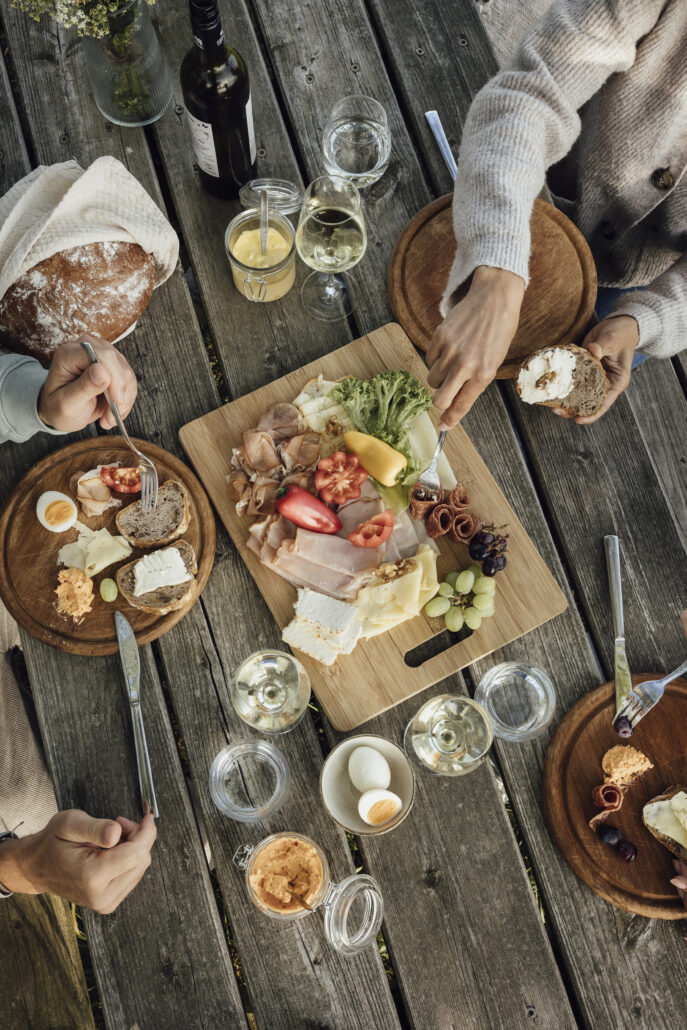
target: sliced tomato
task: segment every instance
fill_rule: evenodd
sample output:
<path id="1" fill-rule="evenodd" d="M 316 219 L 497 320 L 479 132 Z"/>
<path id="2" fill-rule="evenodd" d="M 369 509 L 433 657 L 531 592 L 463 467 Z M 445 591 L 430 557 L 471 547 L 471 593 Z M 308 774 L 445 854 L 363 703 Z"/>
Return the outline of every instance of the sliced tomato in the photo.
<path id="1" fill-rule="evenodd" d="M 394 517 L 390 509 L 376 515 L 359 526 L 346 538 L 356 546 L 368 548 L 376 547 L 387 541 L 392 534 L 394 523 Z"/>
<path id="2" fill-rule="evenodd" d="M 330 456 L 320 460 L 315 477 L 315 484 L 320 496 L 325 503 L 341 505 L 360 496 L 362 483 L 367 479 L 368 473 L 361 467 L 359 456 L 339 451 Z"/>
<path id="3" fill-rule="evenodd" d="M 118 465 L 102 465 L 98 467 L 99 475 L 102 481 L 106 483 L 111 489 L 119 493 L 137 493 L 141 491 L 141 472 L 139 467 L 122 467 Z"/>
<path id="4" fill-rule="evenodd" d="M 276 508 L 281 515 L 298 526 L 312 531 L 331 534 L 336 533 L 341 529 L 341 521 L 338 516 L 327 507 L 322 501 L 306 490 L 296 485 L 291 485 L 286 488 L 280 489 L 277 494 Z"/>

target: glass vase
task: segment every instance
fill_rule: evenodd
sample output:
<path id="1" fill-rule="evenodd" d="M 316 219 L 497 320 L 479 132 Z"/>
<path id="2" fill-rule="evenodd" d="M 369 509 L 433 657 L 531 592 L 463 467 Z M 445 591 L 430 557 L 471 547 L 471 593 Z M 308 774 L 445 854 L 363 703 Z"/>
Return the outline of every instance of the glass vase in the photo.
<path id="1" fill-rule="evenodd" d="M 150 18 L 147 1 L 143 0 L 130 0 L 116 11 L 107 15 L 108 33 L 100 38 L 84 37 L 83 42 L 88 73 L 96 105 L 103 116 L 114 124 L 129 126 L 141 126 L 156 121 L 164 112 L 172 95 L 172 80 Z"/>

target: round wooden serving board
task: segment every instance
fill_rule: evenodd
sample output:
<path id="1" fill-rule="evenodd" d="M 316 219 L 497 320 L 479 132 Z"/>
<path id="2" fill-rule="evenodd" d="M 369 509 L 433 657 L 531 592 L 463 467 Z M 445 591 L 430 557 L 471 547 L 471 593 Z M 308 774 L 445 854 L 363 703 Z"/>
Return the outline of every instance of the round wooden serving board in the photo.
<path id="1" fill-rule="evenodd" d="M 530 226 L 531 234 L 530 283 L 524 296 L 519 325 L 505 361 L 497 374 L 497 378 L 514 378 L 525 358 L 542 347 L 578 341 L 591 317 L 596 299 L 597 279 L 594 261 L 588 245 L 578 228 L 563 213 L 539 198 L 535 202 Z M 456 249 L 452 223 L 452 194 L 448 194 L 427 205 L 409 222 L 394 246 L 388 269 L 388 286 L 392 308 L 397 319 L 415 345 L 424 352 L 428 347 L 435 329 L 440 322 L 439 304 L 444 291 Z"/>
<path id="2" fill-rule="evenodd" d="M 36 501 L 45 490 L 58 490 L 75 499 L 72 481 L 75 474 L 112 462 L 131 464 L 132 453 L 120 436 L 82 439 L 49 455 L 30 470 L 16 486 L 0 518 L 0 597 L 18 623 L 39 640 L 70 653 L 85 655 L 115 654 L 118 649 L 113 616 L 115 609 L 123 612 L 131 624 L 139 644 L 145 644 L 161 636 L 180 620 L 196 601 L 207 581 L 213 563 L 215 550 L 215 526 L 213 513 L 205 491 L 192 471 L 171 453 L 146 441 L 134 440 L 134 444 L 152 459 L 156 466 L 160 484 L 170 478 L 178 479 L 185 485 L 191 498 L 192 514 L 190 526 L 183 536 L 195 549 L 198 568 L 194 596 L 183 608 L 161 616 L 143 612 L 129 605 L 120 594 L 112 604 L 104 603 L 98 591 L 102 578 L 115 578 L 116 569 L 147 552 L 134 548 L 131 556 L 94 576 L 94 598 L 92 610 L 78 625 L 57 613 L 55 591 L 58 573 L 57 552 L 64 544 L 78 538 L 75 528 L 60 534 L 50 532 L 39 523 L 35 513 Z M 93 530 L 106 526 L 113 535 L 118 535 L 114 517 L 120 509 L 110 508 L 100 518 L 86 518 L 80 514 L 79 520 Z M 140 495 L 121 495 L 124 506 L 139 499 Z"/>
<path id="3" fill-rule="evenodd" d="M 687 680 L 679 679 L 667 686 L 661 702 L 640 723 L 628 741 L 620 740 L 611 725 L 615 712 L 614 682 L 592 689 L 569 711 L 556 730 L 547 752 L 542 781 L 543 805 L 550 832 L 561 853 L 578 877 L 605 900 L 628 911 L 651 918 L 672 919 L 687 918 L 687 914 L 669 880 L 675 875 L 671 853 L 655 840 L 642 823 L 642 808 L 647 801 L 663 793 L 667 786 L 687 782 Z M 623 836 L 637 846 L 638 853 L 634 862 L 626 863 L 589 828 L 588 820 L 598 811 L 590 798 L 593 787 L 603 782 L 601 763 L 604 753 L 613 746 L 628 743 L 643 752 L 654 764 L 654 768 L 640 777 L 627 789 L 621 809 L 609 817 L 608 822 L 618 828 Z M 644 674 L 631 677 L 635 683 L 661 676 Z"/>

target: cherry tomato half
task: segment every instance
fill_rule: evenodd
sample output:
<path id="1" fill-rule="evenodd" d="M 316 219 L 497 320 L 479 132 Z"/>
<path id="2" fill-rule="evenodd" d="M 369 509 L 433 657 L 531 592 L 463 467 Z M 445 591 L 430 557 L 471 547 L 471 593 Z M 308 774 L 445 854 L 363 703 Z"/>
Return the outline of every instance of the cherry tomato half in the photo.
<path id="1" fill-rule="evenodd" d="M 336 533 L 341 529 L 341 520 L 322 501 L 306 490 L 296 485 L 291 485 L 287 488 L 279 490 L 277 495 L 276 508 L 280 514 L 298 526 L 312 531 L 331 534 Z"/>
<path id="2" fill-rule="evenodd" d="M 104 482 L 113 490 L 119 493 L 137 493 L 141 491 L 141 473 L 139 467 L 122 467 L 115 465 L 101 465 L 98 470 L 100 478 Z"/>
<path id="3" fill-rule="evenodd" d="M 359 525 L 347 538 L 355 546 L 368 548 L 377 547 L 389 539 L 393 531 L 394 519 L 392 512 L 388 509 Z"/>
<path id="4" fill-rule="evenodd" d="M 360 465 L 360 461 L 358 456 L 339 451 L 330 456 L 320 460 L 315 477 L 315 484 L 320 496 L 325 503 L 341 505 L 360 496 L 362 483 L 367 479 L 368 474 Z"/>

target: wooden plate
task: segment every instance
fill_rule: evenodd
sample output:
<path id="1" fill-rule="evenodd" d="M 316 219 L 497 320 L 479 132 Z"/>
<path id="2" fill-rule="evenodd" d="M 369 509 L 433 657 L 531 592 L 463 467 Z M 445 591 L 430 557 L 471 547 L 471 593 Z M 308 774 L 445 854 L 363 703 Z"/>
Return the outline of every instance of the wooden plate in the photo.
<path id="1" fill-rule="evenodd" d="M 444 626 L 422 614 L 378 636 L 359 642 L 351 655 L 343 655 L 330 669 L 299 653 L 315 692 L 334 728 L 347 732 L 561 613 L 567 600 L 463 429 L 458 425 L 448 436 L 444 450 L 458 480 L 467 486 L 474 510 L 495 523 L 509 525 L 508 566 L 497 578 L 496 614 L 463 640 L 446 640 L 432 656 L 413 666 L 406 660 L 409 652 L 435 637 Z M 308 380 L 321 374 L 332 381 L 351 374 L 367 378 L 386 368 L 405 368 L 425 383 L 426 367 L 399 326 L 391 323 L 286 376 L 209 413 L 181 428 L 179 436 L 211 499 L 281 629 L 292 620 L 296 589 L 260 562 L 246 546 L 251 518 L 239 517 L 225 490 L 232 448 L 240 445 L 243 431 L 255 426 L 264 412 L 279 401 L 293 401 Z M 466 546 L 443 537 L 438 542 L 441 552 L 438 564 L 440 578 L 452 569 L 467 567 L 470 562 Z M 430 416 L 437 422 L 439 413 L 433 410 Z"/>
<path id="2" fill-rule="evenodd" d="M 614 684 L 609 682 L 589 692 L 569 711 L 558 727 L 547 752 L 542 781 L 544 811 L 551 834 L 561 853 L 578 877 L 601 897 L 619 907 L 643 916 L 665 919 L 684 919 L 687 914 L 669 881 L 675 875 L 671 855 L 643 826 L 641 815 L 643 805 L 671 785 L 687 781 L 687 680 L 679 679 L 668 685 L 659 705 L 641 721 L 628 743 L 643 751 L 655 766 L 628 788 L 621 810 L 609 817 L 609 824 L 617 826 L 624 837 L 636 845 L 639 854 L 634 862 L 626 863 L 589 828 L 588 821 L 597 810 L 591 799 L 591 789 L 603 781 L 601 758 L 610 747 L 623 743 L 612 728 L 615 707 Z M 644 674 L 633 676 L 633 683 L 661 677 Z"/>
<path id="3" fill-rule="evenodd" d="M 590 320 L 596 299 L 597 279 L 594 261 L 588 245 L 578 228 L 558 209 L 538 198 L 535 202 L 530 227 L 531 233 L 530 283 L 525 293 L 518 329 L 497 378 L 515 378 L 524 358 L 541 347 L 578 341 Z M 452 194 L 448 194 L 429 204 L 410 221 L 396 242 L 389 262 L 388 285 L 391 303 L 395 316 L 415 345 L 424 352 L 428 347 L 435 329 L 441 320 L 439 305 L 456 250 L 452 224 Z"/>
<path id="4" fill-rule="evenodd" d="M 121 610 L 132 625 L 139 645 L 155 640 L 178 622 L 196 601 L 207 581 L 213 563 L 215 550 L 215 526 L 213 513 L 205 491 L 192 471 L 171 453 L 146 441 L 134 440 L 136 446 L 151 457 L 157 468 L 160 483 L 171 477 L 182 481 L 190 494 L 192 509 L 191 525 L 183 537 L 195 548 L 198 567 L 194 597 L 182 608 L 160 617 L 131 607 L 120 595 L 112 605 L 101 601 L 98 587 L 102 578 L 111 578 L 118 567 L 146 552 L 136 549 L 125 561 L 109 567 L 94 578 L 94 600 L 91 613 L 78 625 L 55 611 L 55 590 L 58 572 L 57 553 L 62 545 L 76 538 L 76 530 L 55 534 L 42 527 L 35 515 L 36 500 L 45 490 L 58 490 L 74 497 L 71 482 L 74 473 L 117 461 L 124 465 L 130 464 L 131 452 L 121 437 L 109 436 L 81 440 L 47 456 L 27 473 L 13 491 L 0 519 L 0 596 L 10 612 L 21 626 L 38 639 L 62 650 L 76 654 L 95 655 L 116 653 L 118 649 L 113 616 L 115 610 Z M 100 519 L 80 519 L 93 530 L 105 526 L 116 536 L 115 516 L 119 509 L 109 509 Z"/>

